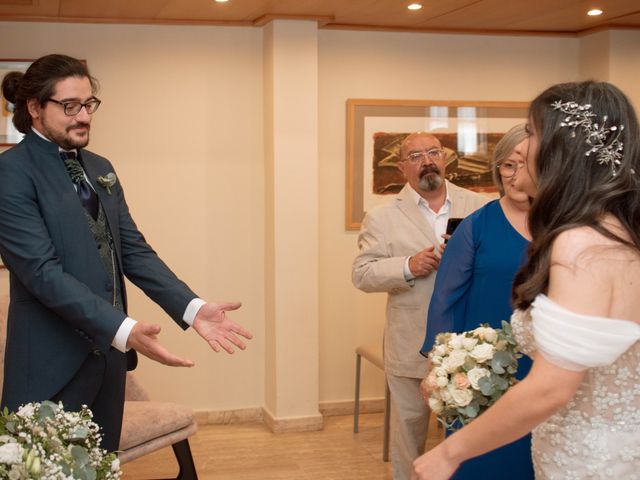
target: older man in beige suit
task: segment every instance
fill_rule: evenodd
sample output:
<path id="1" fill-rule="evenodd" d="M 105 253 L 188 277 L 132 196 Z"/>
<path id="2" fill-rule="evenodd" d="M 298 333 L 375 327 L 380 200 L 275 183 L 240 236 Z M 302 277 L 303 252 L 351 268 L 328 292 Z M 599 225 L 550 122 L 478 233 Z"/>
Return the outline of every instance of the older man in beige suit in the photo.
<path id="1" fill-rule="evenodd" d="M 359 254 L 353 262 L 353 284 L 364 292 L 388 292 L 384 341 L 384 355 L 385 369 L 392 399 L 392 436 L 391 455 L 394 480 L 410 479 L 412 461 L 423 453 L 427 432 L 429 412 L 420 394 L 419 383 L 426 374 L 426 360 L 419 352 L 425 335 L 427 309 L 433 291 L 435 276 L 443 249 L 448 218 L 465 217 L 486 203 L 487 197 L 458 187 L 444 180 L 445 166 L 445 154 L 438 139 L 429 133 L 417 132 L 406 137 L 401 146 L 398 167 L 404 174 L 407 184 L 391 203 L 374 208 L 365 217 L 358 240 Z"/>

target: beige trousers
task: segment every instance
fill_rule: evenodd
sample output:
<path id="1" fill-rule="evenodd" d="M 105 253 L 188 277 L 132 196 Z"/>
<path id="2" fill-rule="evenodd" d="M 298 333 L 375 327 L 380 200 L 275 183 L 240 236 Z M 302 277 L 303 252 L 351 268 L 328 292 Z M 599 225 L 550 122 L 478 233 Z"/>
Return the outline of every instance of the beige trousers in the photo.
<path id="1" fill-rule="evenodd" d="M 393 476 L 393 480 L 410 480 L 413 461 L 423 453 L 427 435 L 429 416 L 430 412 L 420 393 L 419 386 L 422 379 L 386 375 L 391 395 L 391 457 Z"/>

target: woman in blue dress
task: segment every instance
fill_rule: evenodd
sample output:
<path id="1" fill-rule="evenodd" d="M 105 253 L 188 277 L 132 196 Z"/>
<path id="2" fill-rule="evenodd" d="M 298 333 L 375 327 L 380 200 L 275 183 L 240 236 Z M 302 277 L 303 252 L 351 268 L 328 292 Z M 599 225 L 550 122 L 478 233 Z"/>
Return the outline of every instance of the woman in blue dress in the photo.
<path id="1" fill-rule="evenodd" d="M 530 204 L 527 194 L 514 188 L 511 182 L 518 167 L 524 160 L 518 152 L 527 150 L 523 144 L 528 138 L 523 125 L 518 125 L 507 132 L 497 145 L 493 157 L 492 166 L 494 181 L 501 192 L 501 198 L 491 202 L 464 219 L 449 240 L 439 266 L 433 293 L 429 308 L 426 336 L 421 352 L 426 356 L 431 349 L 438 334 L 444 332 L 462 332 L 474 329 L 485 322 L 494 328 L 500 328 L 502 320 L 509 320 L 513 310 L 510 302 L 513 279 L 525 260 L 530 238 L 527 226 L 527 214 Z M 518 441 L 463 463 L 452 478 L 459 480 L 534 479 L 531 457 L 530 434 Z M 524 378 L 530 369 L 531 360 L 524 355 L 519 361 L 517 379 Z"/>

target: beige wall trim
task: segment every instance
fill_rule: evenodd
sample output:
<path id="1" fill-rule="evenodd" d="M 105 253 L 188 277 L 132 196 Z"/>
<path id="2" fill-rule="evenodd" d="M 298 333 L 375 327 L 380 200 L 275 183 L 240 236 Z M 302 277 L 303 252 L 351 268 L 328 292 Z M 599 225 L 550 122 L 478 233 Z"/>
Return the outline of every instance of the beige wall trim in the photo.
<path id="1" fill-rule="evenodd" d="M 221 425 L 243 423 L 260 423 L 263 421 L 262 412 L 262 408 L 258 407 L 254 408 L 239 409 L 227 410 L 209 410 L 203 409 L 194 411 L 194 417 L 199 425 Z"/>
<path id="2" fill-rule="evenodd" d="M 274 433 L 297 432 L 315 431 L 323 429 L 323 416 L 320 414 L 309 416 L 301 417 L 279 418 L 275 418 L 271 412 L 267 409 L 263 407 L 262 413 L 264 424 Z"/>
<path id="3" fill-rule="evenodd" d="M 354 401 L 329 401 L 325 402 L 320 402 L 319 409 L 322 415 L 329 416 L 352 415 L 354 412 Z M 361 399 L 360 404 L 360 414 L 375 413 L 379 413 L 384 411 L 384 398 L 370 398 L 368 399 Z"/>
<path id="4" fill-rule="evenodd" d="M 194 417 L 199 425 L 223 425 L 245 423 L 264 423 L 273 431 L 272 425 L 278 424 L 278 428 L 286 428 L 302 426 L 305 428 L 292 430 L 288 429 L 279 431 L 310 431 L 322 429 L 323 421 L 316 416 L 299 418 L 274 420 L 272 415 L 266 413 L 266 409 L 260 407 L 243 409 L 221 410 L 213 410 L 199 409 L 194 411 Z M 320 417 L 329 416 L 352 415 L 354 411 L 354 401 L 328 401 L 319 403 Z M 360 414 L 375 413 L 380 413 L 384 411 L 384 398 L 370 398 L 360 400 Z"/>

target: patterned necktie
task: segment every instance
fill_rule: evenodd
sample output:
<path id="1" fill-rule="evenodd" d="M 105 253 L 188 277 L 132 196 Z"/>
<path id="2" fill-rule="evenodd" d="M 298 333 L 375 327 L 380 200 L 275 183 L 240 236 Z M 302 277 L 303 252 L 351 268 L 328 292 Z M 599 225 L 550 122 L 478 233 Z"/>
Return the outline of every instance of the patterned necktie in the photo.
<path id="1" fill-rule="evenodd" d="M 84 171 L 77 158 L 75 152 L 60 152 L 60 155 L 66 167 L 72 182 L 76 185 L 77 193 L 82 204 L 95 221 L 98 216 L 99 201 L 97 195 L 85 179 Z"/>

